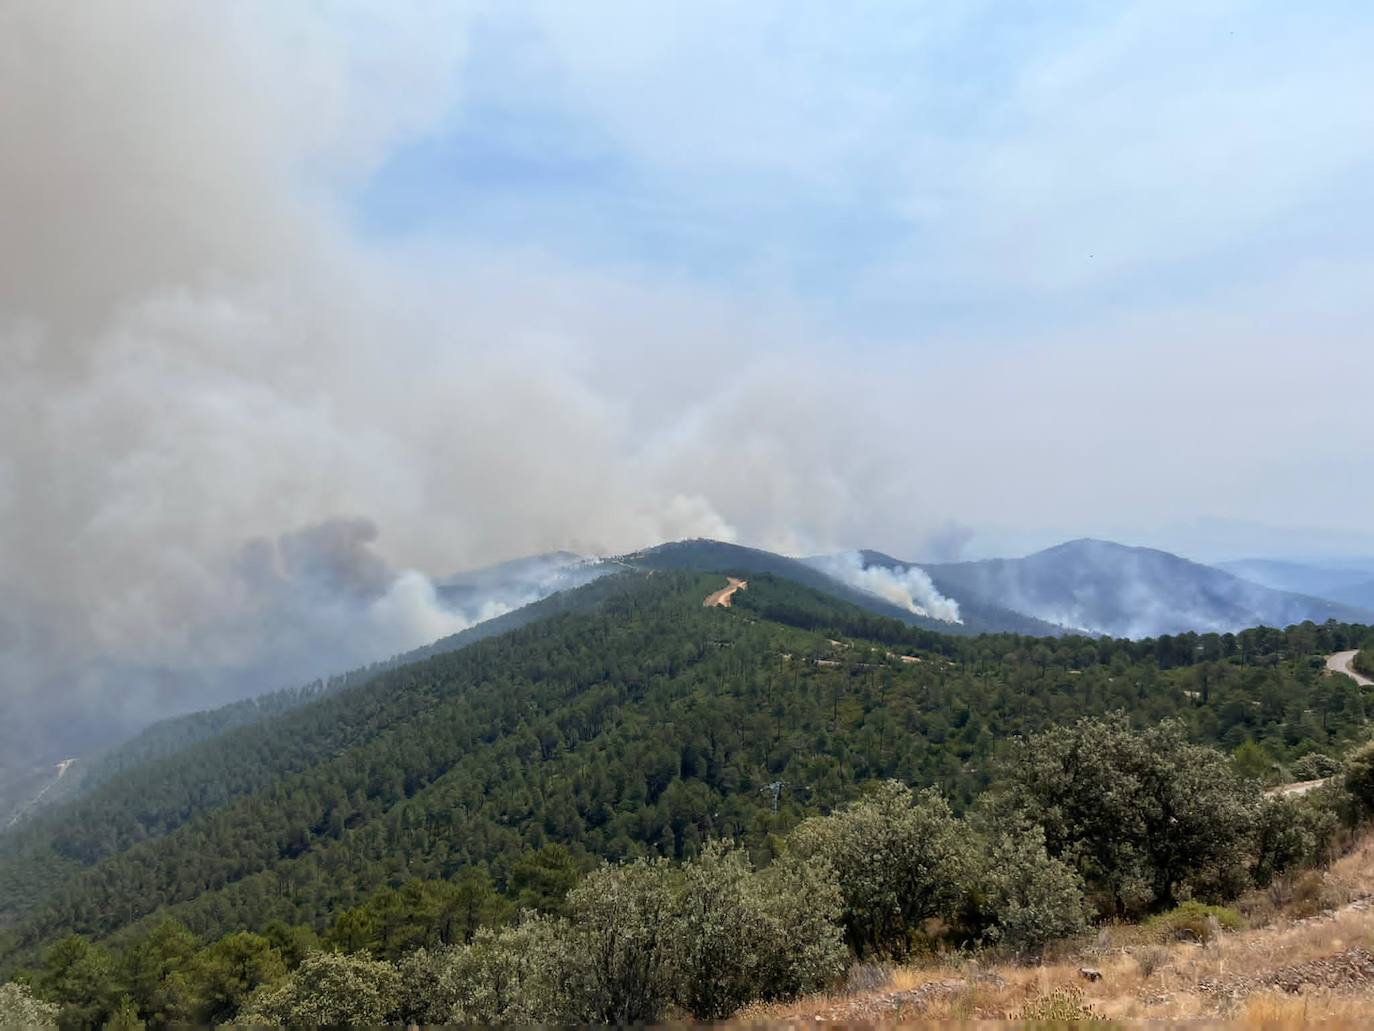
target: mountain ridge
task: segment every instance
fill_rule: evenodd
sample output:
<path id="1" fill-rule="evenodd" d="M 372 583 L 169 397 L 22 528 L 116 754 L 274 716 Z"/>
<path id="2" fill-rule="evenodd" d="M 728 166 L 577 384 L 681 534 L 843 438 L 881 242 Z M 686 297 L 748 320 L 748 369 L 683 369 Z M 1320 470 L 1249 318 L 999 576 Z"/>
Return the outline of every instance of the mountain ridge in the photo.
<path id="1" fill-rule="evenodd" d="M 1133 637 L 1185 632 L 1233 632 L 1253 625 L 1286 626 L 1307 621 L 1364 621 L 1374 613 L 1317 597 L 1275 590 L 1160 549 L 1128 545 L 1094 538 L 1079 538 L 1015 559 L 994 559 L 923 566 L 937 583 L 944 583 L 958 596 L 995 597 L 1013 609 L 1084 632 Z"/>

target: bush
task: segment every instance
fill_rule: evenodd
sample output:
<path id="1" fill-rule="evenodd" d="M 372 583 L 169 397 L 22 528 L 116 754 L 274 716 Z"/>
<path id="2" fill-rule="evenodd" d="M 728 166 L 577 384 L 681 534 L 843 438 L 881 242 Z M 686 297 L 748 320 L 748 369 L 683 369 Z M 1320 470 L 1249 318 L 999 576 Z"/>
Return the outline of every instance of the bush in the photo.
<path id="1" fill-rule="evenodd" d="M 1104 719 L 1088 719 L 1035 736 L 1018 747 L 1009 770 L 1007 802 L 1028 821 L 1044 827 L 1048 853 L 1069 863 L 1078 871 L 1104 911 L 1130 914 L 1172 904 L 1179 896 L 1230 897 L 1242 890 L 1248 878 L 1248 851 L 1261 795 L 1254 783 L 1239 780 L 1231 762 L 1215 750 L 1188 743 L 1183 725 L 1171 720 L 1137 734 L 1122 714 Z"/>
<path id="2" fill-rule="evenodd" d="M 783 856 L 755 875 L 756 914 L 762 932 L 756 997 L 765 1000 L 784 1000 L 820 990 L 841 976 L 850 957 L 843 939 L 841 920 L 844 908 L 843 895 L 829 866 L 819 861 Z"/>
<path id="3" fill-rule="evenodd" d="M 967 829 L 953 817 L 946 803 L 933 791 L 916 795 L 905 786 L 890 780 L 867 796 L 830 815 L 806 820 L 791 835 L 790 848 L 799 858 L 826 863 L 834 872 L 843 900 L 843 925 L 847 943 L 860 958 L 884 954 L 902 955 L 908 951 L 923 922 L 931 918 L 953 919 L 961 903 L 960 885 L 969 860 Z"/>
<path id="4" fill-rule="evenodd" d="M 1301 781 L 1316 780 L 1332 776 L 1340 772 L 1341 762 L 1323 753 L 1313 752 L 1299 758 L 1292 764 L 1291 771 L 1295 779 Z"/>
<path id="5" fill-rule="evenodd" d="M 1374 643 L 1369 643 L 1359 650 L 1352 661 L 1353 668 L 1367 676 L 1374 677 Z"/>
<path id="6" fill-rule="evenodd" d="M 1172 910 L 1152 917 L 1145 922 L 1144 930 L 1158 940 L 1179 940 L 1206 942 L 1213 940 L 1220 931 L 1237 931 L 1245 926 L 1242 917 L 1234 910 L 1223 906 L 1209 905 L 1190 899 Z"/>
<path id="7" fill-rule="evenodd" d="M 1142 976 L 1147 979 L 1161 969 L 1168 965 L 1171 955 L 1168 949 L 1158 946 L 1148 946 L 1136 952 L 1134 957 L 1138 968 Z"/>
<path id="8" fill-rule="evenodd" d="M 700 1021 L 724 1018 L 749 1001 L 789 998 L 821 988 L 840 975 L 848 956 L 840 934 L 841 895 L 826 867 L 786 856 L 756 873 L 745 852 L 712 842 L 699 860 L 676 867 L 660 861 L 601 868 L 568 896 L 571 919 L 543 917 L 528 913 L 517 927 L 480 930 L 469 945 L 415 952 L 401 961 L 402 1015 L 420 1024 L 516 1024 L 645 1022 L 660 1019 L 672 1002 Z"/>
<path id="9" fill-rule="evenodd" d="M 571 1022 L 570 988 L 564 981 L 578 966 L 565 953 L 570 934 L 565 921 L 527 913 L 518 925 L 478 931 L 470 944 L 430 950 L 420 949 L 400 961 L 402 1015 L 410 1022 L 426 1025 L 550 1024 Z"/>
<path id="10" fill-rule="evenodd" d="M 567 896 L 572 926 L 568 943 L 571 960 L 579 965 L 572 982 L 571 1017 L 575 1022 L 607 1024 L 647 1023 L 659 1021 L 671 997 L 670 954 L 676 943 L 671 938 L 671 921 L 679 872 L 665 861 L 640 861 L 619 866 L 605 866 L 591 874 Z"/>
<path id="11" fill-rule="evenodd" d="M 844 981 L 843 992 L 848 995 L 866 994 L 886 987 L 891 982 L 893 967 L 888 963 L 873 961 L 855 962 L 851 964 Z"/>
<path id="12" fill-rule="evenodd" d="M 1374 742 L 1369 742 L 1362 746 L 1349 756 L 1345 765 L 1344 784 L 1354 806 L 1356 819 L 1363 820 L 1374 814 Z"/>
<path id="13" fill-rule="evenodd" d="M 32 1028 L 41 1030 L 56 1029 L 59 1006 L 34 997 L 30 988 L 26 985 L 10 982 L 0 985 L 0 1028 Z"/>
<path id="14" fill-rule="evenodd" d="M 707 845 L 699 860 L 684 867 L 682 889 L 673 907 L 673 995 L 676 1002 L 697 1020 L 716 1020 L 728 1016 L 755 995 L 765 931 L 759 918 L 761 907 L 753 889 L 754 873 L 747 855 L 716 842 Z"/>
<path id="15" fill-rule="evenodd" d="M 1254 861 L 1251 870 L 1252 879 L 1260 888 L 1269 885 L 1275 877 L 1295 869 L 1323 862 L 1329 857 L 1334 839 L 1339 829 L 1339 820 L 1329 792 L 1319 790 L 1300 796 L 1265 798 L 1260 805 L 1253 835 Z"/>
<path id="16" fill-rule="evenodd" d="M 372 959 L 366 955 L 317 952 L 306 957 L 298 968 L 277 985 L 258 988 L 237 1016 L 237 1023 L 289 1027 L 358 1026 L 378 1025 L 395 1021 L 401 1002 L 401 977 L 392 963 Z"/>
<path id="17" fill-rule="evenodd" d="M 987 850 L 982 861 L 982 871 L 973 894 L 978 900 L 978 920 L 983 938 L 1018 952 L 1038 951 L 1052 941 L 1073 937 L 1084 930 L 1086 923 L 1080 879 L 1067 865 L 1047 855 L 1043 831 L 1038 827 L 1028 827 L 1021 831 L 999 835 Z"/>
<path id="18" fill-rule="evenodd" d="M 1017 1019 L 1024 1022 L 1025 1028 L 1061 1028 L 1085 1022 L 1095 1022 L 1102 1019 L 1084 1000 L 1080 990 L 1069 987 L 1061 987 L 1028 1001 L 1021 1010 Z"/>

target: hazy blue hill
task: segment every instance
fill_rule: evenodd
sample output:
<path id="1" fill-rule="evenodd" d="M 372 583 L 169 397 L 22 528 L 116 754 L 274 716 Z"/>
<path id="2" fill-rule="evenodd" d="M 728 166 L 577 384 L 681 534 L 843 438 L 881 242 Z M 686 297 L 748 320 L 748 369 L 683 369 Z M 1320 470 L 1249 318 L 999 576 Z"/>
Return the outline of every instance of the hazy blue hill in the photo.
<path id="1" fill-rule="evenodd" d="M 1226 632 L 1259 625 L 1282 627 L 1306 621 L 1367 621 L 1372 613 L 1357 607 L 1263 586 L 1220 569 L 1196 563 L 1167 552 L 1083 538 L 1018 559 L 1001 559 L 924 566 L 934 580 L 958 599 L 981 598 L 1073 629 L 1116 636 L 1138 637 L 1185 632 Z"/>
<path id="2" fill-rule="evenodd" d="M 1301 593 L 1367 609 L 1374 610 L 1374 557 L 1336 562 L 1301 562 L 1289 560 L 1247 559 L 1218 563 L 1217 567 L 1254 582 L 1280 590 Z"/>

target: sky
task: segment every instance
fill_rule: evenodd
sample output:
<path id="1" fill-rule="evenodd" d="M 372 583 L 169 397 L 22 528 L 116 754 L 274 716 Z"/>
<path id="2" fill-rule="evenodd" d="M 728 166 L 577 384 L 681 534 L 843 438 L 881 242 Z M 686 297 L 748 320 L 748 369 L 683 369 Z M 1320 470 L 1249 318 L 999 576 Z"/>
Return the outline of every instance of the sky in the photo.
<path id="1" fill-rule="evenodd" d="M 884 434 L 910 435 L 910 451 L 893 457 L 892 476 L 925 481 L 884 510 L 850 516 L 838 529 L 914 554 L 933 522 L 966 524 L 979 554 L 1085 533 L 1123 535 L 1213 558 L 1238 542 L 1205 521 L 1270 525 L 1279 539 L 1252 543 L 1298 555 L 1332 542 L 1368 548 L 1373 487 L 1360 473 L 1374 436 L 1352 386 L 1374 373 L 1370 345 L 1374 82 L 1366 68 L 1374 21 L 1365 5 L 1215 4 L 709 4 L 499 5 L 473 15 L 455 102 L 429 131 L 394 148 L 348 201 L 352 224 L 368 245 L 402 251 L 424 246 L 511 255 L 641 286 L 685 291 L 754 322 L 784 322 L 779 341 L 743 328 L 736 350 L 845 369 L 883 396 Z M 832 528 L 754 522 L 709 488 L 701 492 L 726 521 L 765 543 Z M 647 337 L 643 351 L 673 346 Z"/>
<path id="2" fill-rule="evenodd" d="M 915 559 L 1010 554 L 1084 535 L 1166 547 L 1199 559 L 1374 554 L 1374 424 L 1365 401 L 1373 368 L 1374 14 L 1358 3 L 607 3 L 50 4 L 18 0 L 0 10 L 0 465 L 0 723 L 20 738 L 72 723 L 126 722 L 307 679 L 424 642 L 478 618 L 436 605 L 432 576 L 556 548 L 603 555 L 697 534 L 803 554 L 864 546 Z"/>

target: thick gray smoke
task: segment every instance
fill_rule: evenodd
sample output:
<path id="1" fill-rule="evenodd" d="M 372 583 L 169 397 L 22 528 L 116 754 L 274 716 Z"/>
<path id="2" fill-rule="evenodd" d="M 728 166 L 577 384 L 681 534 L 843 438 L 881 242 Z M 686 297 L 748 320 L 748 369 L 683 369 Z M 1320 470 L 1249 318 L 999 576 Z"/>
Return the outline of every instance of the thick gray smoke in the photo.
<path id="1" fill-rule="evenodd" d="M 388 149 L 436 124 L 461 99 L 453 80 L 468 34 L 452 11 L 396 11 L 352 39 L 309 7 L 257 4 L 193 6 L 132 1 L 115 6 L 17 3 L 0 10 L 0 383 L 0 748 L 12 763 L 52 743 L 63 752 L 166 714 L 309 679 L 421 644 L 517 602 L 517 596 L 444 604 L 427 576 L 552 549 L 604 554 L 697 534 L 802 549 L 846 535 L 861 509 L 853 483 L 878 483 L 883 455 L 854 460 L 848 445 L 871 414 L 816 414 L 844 376 L 801 376 L 773 355 L 798 337 L 785 312 L 761 326 L 721 303 L 676 287 L 656 290 L 556 268 L 539 257 L 362 247 L 331 199 L 365 179 Z"/>

